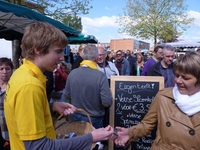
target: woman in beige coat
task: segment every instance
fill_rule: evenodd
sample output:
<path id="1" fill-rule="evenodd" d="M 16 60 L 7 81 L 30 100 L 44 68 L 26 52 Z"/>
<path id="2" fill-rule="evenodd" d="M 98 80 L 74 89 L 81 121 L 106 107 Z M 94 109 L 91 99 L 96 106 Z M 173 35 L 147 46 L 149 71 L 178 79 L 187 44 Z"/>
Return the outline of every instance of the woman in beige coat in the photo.
<path id="1" fill-rule="evenodd" d="M 151 150 L 200 150 L 200 53 L 194 52 L 188 52 L 187 54 L 182 56 L 178 58 L 174 64 L 175 81 L 176 85 L 172 88 L 166 88 L 159 91 L 154 99 L 148 112 L 145 116 L 141 123 L 135 126 L 129 127 L 131 128 L 115 127 L 118 131 L 118 137 L 114 139 L 116 145 L 124 146 L 132 141 L 144 136 L 150 133 L 154 128 L 157 124 L 156 138 L 151 146 Z"/>

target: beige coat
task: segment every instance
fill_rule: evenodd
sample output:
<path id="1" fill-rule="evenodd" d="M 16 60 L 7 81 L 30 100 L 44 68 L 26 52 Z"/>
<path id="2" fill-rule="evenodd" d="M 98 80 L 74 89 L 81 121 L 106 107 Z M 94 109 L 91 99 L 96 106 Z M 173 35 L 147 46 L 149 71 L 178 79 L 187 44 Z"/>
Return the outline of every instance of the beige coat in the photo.
<path id="1" fill-rule="evenodd" d="M 137 139 L 146 135 L 157 125 L 157 127 L 156 138 L 151 147 L 151 150 L 200 150 L 200 112 L 199 112 L 194 115 L 190 117 L 185 114 L 179 110 L 179 108 L 175 105 L 172 92 L 172 88 L 165 88 L 167 89 L 160 90 L 153 101 L 150 108 L 148 113 L 145 116 L 141 123 L 136 126 L 132 126 L 129 130 L 130 138 L 129 142 Z"/>

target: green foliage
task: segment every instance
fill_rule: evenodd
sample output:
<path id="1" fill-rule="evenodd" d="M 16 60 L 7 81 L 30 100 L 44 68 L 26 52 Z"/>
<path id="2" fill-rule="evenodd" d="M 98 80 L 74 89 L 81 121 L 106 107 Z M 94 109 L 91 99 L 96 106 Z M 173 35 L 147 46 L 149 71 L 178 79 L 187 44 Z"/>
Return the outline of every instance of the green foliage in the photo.
<path id="1" fill-rule="evenodd" d="M 176 28 L 176 26 L 170 23 L 166 23 L 166 25 L 162 24 L 164 25 L 162 25 L 164 30 L 161 31 L 159 37 L 158 35 L 158 39 L 160 43 L 172 42 L 176 42 L 179 40 L 177 39 L 182 33 L 183 32 L 179 32 Z"/>
<path id="2" fill-rule="evenodd" d="M 12 3 L 21 5 L 22 2 L 24 2 L 24 0 L 6 0 L 4 1 L 11 2 Z"/>
<path id="3" fill-rule="evenodd" d="M 126 7 L 124 10 L 124 15 L 120 15 L 117 20 L 117 21 L 121 27 L 119 31 L 120 32 L 124 32 L 130 34 L 128 35 L 139 37 L 143 39 L 149 39 L 147 40 L 153 39 L 154 41 L 154 45 L 156 45 L 157 41 L 158 38 L 163 39 L 169 41 L 173 39 L 179 35 L 188 28 L 189 24 L 193 22 L 194 18 L 189 18 L 187 14 L 185 12 L 187 8 L 187 6 L 183 3 L 186 1 L 182 0 L 130 0 L 126 0 Z M 176 34 L 178 35 L 173 35 Z"/>
<path id="4" fill-rule="evenodd" d="M 32 9 L 38 10 L 43 13 L 43 14 L 52 18 L 60 21 L 79 31 L 82 31 L 82 27 L 81 18 L 77 16 L 80 14 L 88 14 L 90 9 L 93 7 L 89 5 L 91 0 L 6 0 L 6 1 L 21 5 L 24 5 L 24 3 L 29 3 L 29 5 L 26 6 L 30 8 L 30 3 Z"/>
<path id="5" fill-rule="evenodd" d="M 80 32 L 82 31 L 82 25 L 81 18 L 76 15 L 72 16 L 73 15 L 67 15 L 63 18 L 62 22 L 66 24 L 68 26 Z"/>
<path id="6" fill-rule="evenodd" d="M 54 19 L 59 20 L 63 20 L 63 19 L 66 15 L 81 14 L 88 14 L 90 9 L 93 7 L 91 6 L 89 6 L 89 4 L 91 0 L 29 0 L 27 1 L 32 2 L 41 6 L 44 8 L 44 14 L 54 18 Z"/>

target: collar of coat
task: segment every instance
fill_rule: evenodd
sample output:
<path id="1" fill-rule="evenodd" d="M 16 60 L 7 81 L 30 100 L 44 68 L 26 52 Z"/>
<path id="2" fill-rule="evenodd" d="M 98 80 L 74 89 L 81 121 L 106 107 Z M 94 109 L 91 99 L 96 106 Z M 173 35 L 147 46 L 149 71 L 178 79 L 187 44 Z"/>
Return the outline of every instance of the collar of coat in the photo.
<path id="1" fill-rule="evenodd" d="M 191 127 L 189 128 L 194 129 L 195 127 L 200 125 L 200 112 L 199 112 L 194 115 L 190 117 L 188 116 L 179 109 L 175 103 L 172 102 L 176 100 L 174 100 L 172 90 L 174 88 L 164 88 L 166 89 L 161 89 L 160 91 L 160 95 L 167 98 L 164 100 L 170 100 L 173 104 L 174 105 L 172 109 L 173 109 L 173 110 L 170 115 L 169 118 L 175 121 L 185 125 L 186 126 Z"/>

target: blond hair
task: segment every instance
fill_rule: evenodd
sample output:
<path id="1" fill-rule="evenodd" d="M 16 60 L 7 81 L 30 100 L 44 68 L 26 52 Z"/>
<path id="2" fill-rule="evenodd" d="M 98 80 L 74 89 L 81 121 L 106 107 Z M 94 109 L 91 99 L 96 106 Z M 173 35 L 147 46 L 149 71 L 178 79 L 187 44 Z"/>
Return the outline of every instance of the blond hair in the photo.
<path id="1" fill-rule="evenodd" d="M 79 53 L 83 51 L 86 45 L 85 44 L 81 44 L 78 49 L 78 51 Z"/>
<path id="2" fill-rule="evenodd" d="M 35 55 L 34 49 L 38 49 L 36 50 L 40 52 L 40 54 L 47 54 L 49 51 L 49 47 L 53 45 L 54 44 L 63 47 L 63 49 L 67 46 L 68 42 L 67 38 L 63 32 L 50 24 L 45 22 L 37 22 L 26 27 L 22 40 L 21 46 L 22 52 L 22 56 L 26 58 L 31 60 L 34 59 Z"/>

